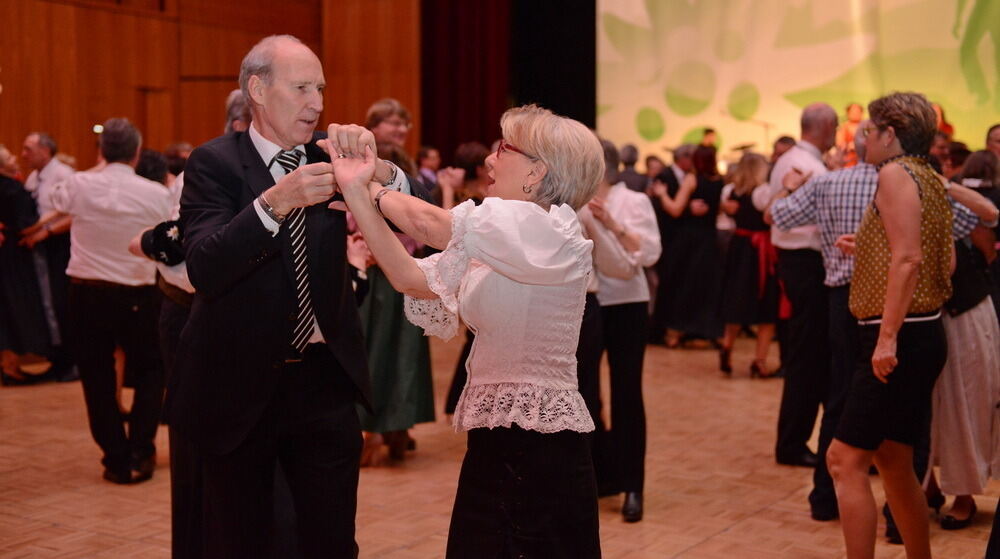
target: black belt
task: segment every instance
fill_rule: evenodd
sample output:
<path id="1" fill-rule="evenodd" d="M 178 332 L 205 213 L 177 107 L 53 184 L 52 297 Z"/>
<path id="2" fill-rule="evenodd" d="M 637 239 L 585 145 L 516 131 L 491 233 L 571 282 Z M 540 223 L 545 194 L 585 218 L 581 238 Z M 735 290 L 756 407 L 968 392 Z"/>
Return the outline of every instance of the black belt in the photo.
<path id="1" fill-rule="evenodd" d="M 135 291 L 146 290 L 154 286 L 151 285 L 141 285 L 135 286 L 116 283 L 103 280 L 78 278 L 74 277 L 69 277 L 71 284 L 92 287 L 96 287 L 104 289 L 109 289 L 127 291 Z"/>

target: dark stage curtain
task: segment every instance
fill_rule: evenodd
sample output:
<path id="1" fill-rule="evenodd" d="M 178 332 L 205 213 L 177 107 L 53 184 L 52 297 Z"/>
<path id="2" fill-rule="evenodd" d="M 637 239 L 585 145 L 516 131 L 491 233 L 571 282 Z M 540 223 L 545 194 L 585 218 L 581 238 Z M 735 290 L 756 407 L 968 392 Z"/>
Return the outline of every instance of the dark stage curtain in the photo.
<path id="1" fill-rule="evenodd" d="M 573 118 L 592 128 L 596 127 L 596 0 L 513 0 L 511 23 L 511 94 L 513 105 L 536 103 L 561 115 Z"/>
<path id="2" fill-rule="evenodd" d="M 500 136 L 499 118 L 509 105 L 510 31 L 510 0 L 493 0 L 486 2 L 459 0 L 423 0 L 421 8 L 422 144 L 438 147 L 445 164 L 450 164 L 457 144 L 468 141 L 479 141 L 488 146 Z"/>

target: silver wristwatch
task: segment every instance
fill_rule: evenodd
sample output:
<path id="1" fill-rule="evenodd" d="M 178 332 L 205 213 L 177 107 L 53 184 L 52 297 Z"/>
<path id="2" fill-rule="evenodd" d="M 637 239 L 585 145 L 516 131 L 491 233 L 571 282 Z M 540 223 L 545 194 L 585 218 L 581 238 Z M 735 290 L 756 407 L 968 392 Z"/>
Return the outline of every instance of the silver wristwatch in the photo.
<path id="1" fill-rule="evenodd" d="M 391 169 L 391 172 L 389 177 L 386 182 L 381 183 L 383 187 L 389 188 L 393 190 L 399 190 L 399 188 L 392 186 L 395 181 L 397 177 L 398 172 L 398 168 L 395 164 L 384 160 Z"/>

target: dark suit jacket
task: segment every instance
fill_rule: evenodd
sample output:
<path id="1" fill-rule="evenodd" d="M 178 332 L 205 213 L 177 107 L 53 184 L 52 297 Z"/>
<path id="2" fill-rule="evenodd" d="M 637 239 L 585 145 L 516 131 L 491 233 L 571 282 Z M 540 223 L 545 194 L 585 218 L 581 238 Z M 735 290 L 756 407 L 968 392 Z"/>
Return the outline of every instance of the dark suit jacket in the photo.
<path id="1" fill-rule="evenodd" d="M 288 353 L 297 310 L 289 235 L 285 227 L 275 238 L 265 229 L 251 202 L 275 182 L 246 133 L 234 133 L 212 140 L 193 151 L 186 165 L 180 215 L 185 234 L 185 252 L 189 278 L 197 290 L 188 322 L 182 334 L 175 367 L 168 389 L 165 416 L 173 427 L 210 453 L 224 454 L 236 448 L 261 418 L 285 372 L 282 362 Z M 310 286 L 315 316 L 327 345 L 343 370 L 330 373 L 348 375 L 359 402 L 368 406 L 371 389 L 359 317 L 346 264 L 346 214 L 328 209 L 325 203 L 307 207 L 306 220 Z M 314 134 L 314 141 L 306 146 L 307 162 L 330 161 L 326 153 L 314 144 L 322 135 Z"/>

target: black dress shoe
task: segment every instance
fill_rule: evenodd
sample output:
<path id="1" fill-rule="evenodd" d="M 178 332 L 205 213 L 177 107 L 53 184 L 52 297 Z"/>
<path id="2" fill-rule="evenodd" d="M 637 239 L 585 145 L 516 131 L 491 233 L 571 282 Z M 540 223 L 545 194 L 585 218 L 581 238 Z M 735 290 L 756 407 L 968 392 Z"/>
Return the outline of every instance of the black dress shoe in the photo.
<path id="1" fill-rule="evenodd" d="M 124 473 L 111 470 L 106 468 L 103 473 L 103 477 L 104 479 L 116 484 L 125 485 L 133 483 L 133 480 L 130 471 Z"/>
<path id="2" fill-rule="evenodd" d="M 819 463 L 819 459 L 817 454 L 808 450 L 796 456 L 777 456 L 777 463 L 779 464 L 793 466 L 797 466 L 815 468 Z"/>
<path id="3" fill-rule="evenodd" d="M 824 522 L 839 519 L 839 511 L 837 505 L 833 504 L 832 506 L 811 506 L 811 516 L 813 520 Z"/>
<path id="4" fill-rule="evenodd" d="M 950 514 L 946 515 L 940 519 L 941 528 L 945 530 L 956 530 L 965 528 L 971 525 L 977 512 L 977 507 L 973 501 L 969 516 L 963 519 L 958 519 Z"/>
<path id="5" fill-rule="evenodd" d="M 643 500 L 642 493 L 638 492 L 626 492 L 622 512 L 623 518 L 625 522 L 632 523 L 640 521 L 643 515 Z"/>
<path id="6" fill-rule="evenodd" d="M 719 370 L 728 375 L 731 375 L 732 371 L 731 360 L 731 350 L 724 347 L 719 350 Z"/>
<path id="7" fill-rule="evenodd" d="M 155 470 L 156 458 L 155 454 L 141 459 L 137 459 L 132 468 L 135 473 L 133 478 L 133 482 L 141 482 L 151 479 Z"/>

